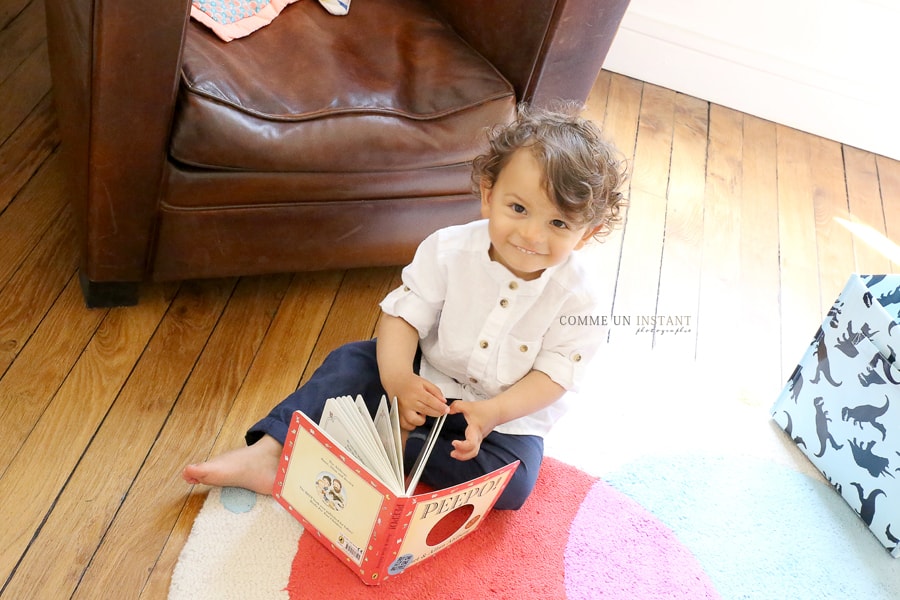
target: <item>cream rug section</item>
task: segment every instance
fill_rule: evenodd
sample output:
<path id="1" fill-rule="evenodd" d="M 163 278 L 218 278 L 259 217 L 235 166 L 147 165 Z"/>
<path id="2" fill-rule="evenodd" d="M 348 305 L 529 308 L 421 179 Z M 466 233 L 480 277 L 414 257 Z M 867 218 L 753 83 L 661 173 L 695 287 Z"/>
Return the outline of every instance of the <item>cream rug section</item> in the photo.
<path id="1" fill-rule="evenodd" d="M 303 527 L 270 497 L 235 488 L 212 488 L 193 526 L 192 531 L 173 574 L 169 592 L 169 600 L 196 600 L 200 598 L 215 598 L 221 600 L 289 599 L 285 589 L 271 589 L 273 585 L 283 588 L 290 575 L 291 561 L 285 557 L 294 557 Z"/>

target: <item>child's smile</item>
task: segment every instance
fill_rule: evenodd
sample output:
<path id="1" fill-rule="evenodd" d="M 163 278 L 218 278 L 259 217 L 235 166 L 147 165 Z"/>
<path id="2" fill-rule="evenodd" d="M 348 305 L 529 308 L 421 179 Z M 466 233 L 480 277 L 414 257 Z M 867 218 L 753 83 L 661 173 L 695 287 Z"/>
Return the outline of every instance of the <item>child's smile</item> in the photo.
<path id="1" fill-rule="evenodd" d="M 565 218 L 549 197 L 545 188 L 542 169 L 528 148 L 516 151 L 501 172 L 492 188 L 482 187 L 482 216 L 488 219 L 491 242 L 490 257 L 504 266 L 517 277 L 527 280 L 538 278 L 545 269 L 565 262 L 572 251 L 581 248 L 594 231 L 585 225 L 574 225 Z"/>

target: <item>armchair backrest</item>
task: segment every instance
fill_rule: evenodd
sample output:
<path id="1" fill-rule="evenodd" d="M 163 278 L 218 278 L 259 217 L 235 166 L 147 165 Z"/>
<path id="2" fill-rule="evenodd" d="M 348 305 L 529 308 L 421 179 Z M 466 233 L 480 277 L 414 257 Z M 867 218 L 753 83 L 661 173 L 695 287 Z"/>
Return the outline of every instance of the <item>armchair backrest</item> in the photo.
<path id="1" fill-rule="evenodd" d="M 427 0 L 464 39 L 500 70 L 513 85 L 520 100 L 540 103 L 559 99 L 582 100 L 586 98 L 612 43 L 629 0 Z"/>

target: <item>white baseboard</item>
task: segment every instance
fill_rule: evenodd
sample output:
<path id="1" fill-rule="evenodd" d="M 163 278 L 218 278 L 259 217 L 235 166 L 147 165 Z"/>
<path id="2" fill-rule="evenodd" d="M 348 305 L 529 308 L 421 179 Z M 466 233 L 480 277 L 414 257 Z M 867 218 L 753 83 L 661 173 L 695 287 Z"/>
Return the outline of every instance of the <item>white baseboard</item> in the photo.
<path id="1" fill-rule="evenodd" d="M 896 75 L 896 62 L 900 60 L 900 4 L 891 0 L 813 0 L 757 0 L 738 10 L 734 1 L 716 0 L 688 0 L 676 3 L 660 0 L 632 0 L 603 68 L 888 157 L 900 160 L 900 80 Z"/>

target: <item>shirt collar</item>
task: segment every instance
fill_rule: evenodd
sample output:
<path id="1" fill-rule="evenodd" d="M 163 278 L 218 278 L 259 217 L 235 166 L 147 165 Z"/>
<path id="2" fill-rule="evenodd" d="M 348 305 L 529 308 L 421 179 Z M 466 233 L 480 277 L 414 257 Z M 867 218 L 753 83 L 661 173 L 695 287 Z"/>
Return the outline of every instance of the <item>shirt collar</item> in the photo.
<path id="1" fill-rule="evenodd" d="M 478 228 L 474 240 L 478 253 L 480 262 L 493 280 L 503 287 L 514 289 L 521 295 L 540 295 L 549 281 L 553 279 L 555 273 L 571 260 L 571 256 L 563 263 L 545 269 L 541 276 L 532 280 L 524 280 L 511 273 L 505 266 L 491 259 L 489 253 L 491 243 L 488 228 L 488 219 L 480 220 L 483 226 Z M 514 286 L 509 285 L 514 282 Z"/>

